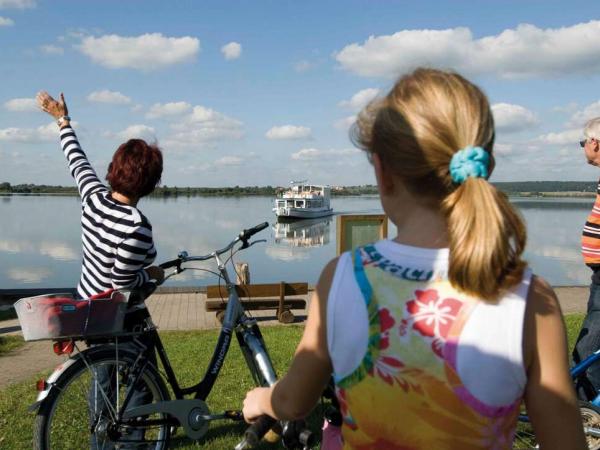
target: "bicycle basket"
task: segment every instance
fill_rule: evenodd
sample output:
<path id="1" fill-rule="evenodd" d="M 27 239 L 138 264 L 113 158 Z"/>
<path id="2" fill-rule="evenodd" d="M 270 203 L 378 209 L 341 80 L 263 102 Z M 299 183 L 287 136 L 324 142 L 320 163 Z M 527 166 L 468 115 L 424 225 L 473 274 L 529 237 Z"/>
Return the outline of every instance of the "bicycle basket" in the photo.
<path id="1" fill-rule="evenodd" d="M 110 298 L 100 299 L 88 299 L 80 300 L 74 299 L 72 294 L 51 294 L 21 299 L 14 304 L 25 341 L 44 340 L 53 340 L 63 338 L 83 337 L 114 334 L 122 331 L 124 318 L 127 307 L 127 298 L 119 292 L 113 292 Z"/>

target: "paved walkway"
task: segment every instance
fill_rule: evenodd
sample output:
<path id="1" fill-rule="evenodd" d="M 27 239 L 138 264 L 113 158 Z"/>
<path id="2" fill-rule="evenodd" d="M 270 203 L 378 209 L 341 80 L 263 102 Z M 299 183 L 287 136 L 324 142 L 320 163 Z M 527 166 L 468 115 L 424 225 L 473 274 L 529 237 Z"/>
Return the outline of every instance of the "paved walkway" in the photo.
<path id="1" fill-rule="evenodd" d="M 147 300 L 148 307 L 155 323 L 161 331 L 170 330 L 197 330 L 219 328 L 219 324 L 214 313 L 207 313 L 204 309 L 204 302 L 207 296 L 203 293 L 194 292 L 192 293 L 175 293 L 155 294 Z M 50 341 L 26 342 L 25 346 L 8 355 L 0 357 L 0 389 L 10 384 L 30 377 L 43 370 L 50 369 L 60 363 L 64 359 L 53 354 Z M 557 287 L 556 291 L 564 314 L 585 312 L 589 289 L 585 287 Z M 0 321 L 0 335 L 7 334 L 20 334 L 20 328 L 17 320 Z M 279 323 L 274 316 L 274 311 L 257 311 L 252 314 L 259 319 L 262 325 L 271 325 Z M 297 322 L 302 323 L 306 316 L 306 310 L 294 310 Z"/>

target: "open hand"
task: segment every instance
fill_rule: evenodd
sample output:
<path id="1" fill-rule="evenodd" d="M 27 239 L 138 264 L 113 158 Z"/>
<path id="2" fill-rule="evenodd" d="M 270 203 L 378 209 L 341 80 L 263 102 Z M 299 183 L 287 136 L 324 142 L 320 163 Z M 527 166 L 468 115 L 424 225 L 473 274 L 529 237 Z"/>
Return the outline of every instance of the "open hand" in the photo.
<path id="1" fill-rule="evenodd" d="M 60 101 L 56 100 L 45 91 L 41 91 L 37 94 L 36 98 L 38 105 L 42 111 L 46 112 L 52 116 L 56 119 L 68 115 L 68 110 L 62 92 L 60 95 Z"/>

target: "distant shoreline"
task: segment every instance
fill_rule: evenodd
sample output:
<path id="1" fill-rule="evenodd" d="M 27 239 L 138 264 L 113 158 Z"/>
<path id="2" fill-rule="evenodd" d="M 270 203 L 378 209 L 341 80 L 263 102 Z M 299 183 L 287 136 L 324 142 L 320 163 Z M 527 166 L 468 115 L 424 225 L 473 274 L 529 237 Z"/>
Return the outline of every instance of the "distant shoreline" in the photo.
<path id="1" fill-rule="evenodd" d="M 511 192 L 506 194 L 510 197 L 513 198 L 592 198 L 596 197 L 596 193 L 588 192 Z M 166 196 L 160 195 L 151 195 L 150 198 L 205 197 L 273 197 L 276 195 L 262 194 L 252 194 L 248 193 L 240 194 L 224 193 L 216 194 L 194 193 L 190 194 L 184 193 L 179 193 Z M 0 197 L 21 196 L 31 196 L 29 197 L 42 196 L 73 197 L 78 197 L 78 192 L 34 192 L 24 193 L 0 192 Z M 332 195 L 334 197 L 377 197 L 378 193 L 340 193 Z"/>
<path id="2" fill-rule="evenodd" d="M 493 185 L 506 194 L 513 197 L 529 197 L 582 198 L 595 197 L 598 183 L 585 181 L 529 181 L 525 182 L 492 182 Z M 197 196 L 210 197 L 238 197 L 257 196 L 274 197 L 286 190 L 288 186 L 268 186 L 202 187 L 159 186 L 150 196 L 155 198 L 182 197 L 193 197 Z M 7 182 L 0 182 L 0 196 L 13 195 L 45 195 L 78 196 L 77 189 L 73 186 L 63 186 L 24 184 L 12 185 Z M 331 186 L 331 197 L 379 195 L 376 185 L 356 185 L 354 186 Z"/>

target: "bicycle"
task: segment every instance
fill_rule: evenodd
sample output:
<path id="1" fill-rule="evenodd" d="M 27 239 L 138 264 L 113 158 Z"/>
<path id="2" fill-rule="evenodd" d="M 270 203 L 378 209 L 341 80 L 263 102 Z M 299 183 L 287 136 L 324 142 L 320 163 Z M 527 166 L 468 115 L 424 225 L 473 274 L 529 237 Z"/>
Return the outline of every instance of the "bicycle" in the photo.
<path id="1" fill-rule="evenodd" d="M 600 393 L 595 391 L 585 376 L 587 369 L 593 364 L 600 360 L 600 348 L 598 350 L 570 369 L 570 374 L 575 384 L 582 384 L 591 401 L 580 401 L 579 405 L 587 443 L 589 450 L 600 450 Z M 522 413 L 518 418 L 520 425 L 515 437 L 516 448 L 538 448 L 536 443 L 535 438 L 528 416 Z"/>
<path id="2" fill-rule="evenodd" d="M 265 240 L 249 241 L 252 236 L 268 226 L 266 222 L 242 232 L 224 248 L 199 256 L 190 256 L 183 250 L 176 259 L 161 264 L 162 269 L 175 269 L 165 276 L 165 280 L 188 269 L 183 264 L 214 259 L 219 272 L 210 271 L 224 281 L 228 294 L 228 300 L 218 340 L 208 367 L 201 381 L 189 388 L 180 385 L 144 301 L 158 287 L 156 282 L 149 283 L 126 294 L 113 292 L 110 296 L 118 306 L 117 311 L 128 309 L 120 332 L 113 329 L 108 333 L 89 332 L 93 316 L 91 309 L 107 303 L 101 297 L 89 301 L 84 331 L 68 337 L 53 336 L 55 352 L 71 355 L 48 378 L 38 383 L 39 395 L 30 410 L 37 411 L 34 429 L 34 448 L 42 450 L 57 448 L 82 448 L 82 441 L 101 448 L 130 446 L 157 450 L 168 448 L 171 434 L 179 426 L 191 440 L 199 440 L 206 434 L 210 421 L 219 420 L 242 421 L 243 417 L 240 410 L 230 410 L 211 415 L 206 399 L 216 381 L 228 351 L 234 331 L 255 384 L 262 386 L 274 385 L 277 377 L 256 320 L 247 315 L 227 271 L 227 264 L 237 252 Z M 263 416 L 248 427 L 235 449 L 241 450 L 255 446 L 271 428 L 278 428 L 285 448 L 311 448 L 316 438 L 303 421 L 277 423 L 273 418 Z M 60 307 L 79 308 L 79 303 L 59 302 L 55 298 L 53 304 L 60 303 Z M 91 346 L 80 350 L 78 343 L 84 340 Z M 232 253 L 224 262 L 220 256 L 228 252 Z M 175 398 L 171 400 L 167 382 Z M 159 371 L 158 360 L 163 370 Z"/>

